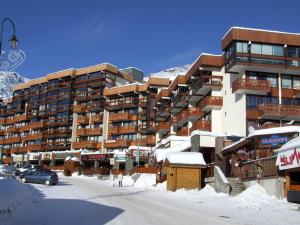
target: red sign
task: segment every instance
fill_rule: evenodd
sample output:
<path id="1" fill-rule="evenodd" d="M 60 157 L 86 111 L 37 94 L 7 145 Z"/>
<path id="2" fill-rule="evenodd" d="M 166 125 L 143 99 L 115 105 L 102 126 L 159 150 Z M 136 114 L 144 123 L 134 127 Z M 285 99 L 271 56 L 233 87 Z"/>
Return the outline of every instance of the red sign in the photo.
<path id="1" fill-rule="evenodd" d="M 289 169 L 293 168 L 300 167 L 300 149 L 297 150 L 296 148 L 288 151 L 284 152 L 278 154 L 278 157 L 280 157 L 280 161 L 279 168 L 281 170 Z"/>
<path id="2" fill-rule="evenodd" d="M 81 160 L 85 161 L 86 159 L 86 161 L 89 160 L 104 160 L 109 159 L 114 157 L 114 154 L 91 154 L 89 155 L 81 155 Z"/>

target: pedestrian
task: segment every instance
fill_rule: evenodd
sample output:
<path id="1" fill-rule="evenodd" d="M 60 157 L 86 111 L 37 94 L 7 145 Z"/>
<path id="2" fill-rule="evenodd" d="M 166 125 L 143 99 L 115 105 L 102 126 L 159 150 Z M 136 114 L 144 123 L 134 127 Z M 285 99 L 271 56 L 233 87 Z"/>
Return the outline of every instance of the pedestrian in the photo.
<path id="1" fill-rule="evenodd" d="M 123 175 L 121 172 L 118 174 L 119 187 L 122 187 Z"/>

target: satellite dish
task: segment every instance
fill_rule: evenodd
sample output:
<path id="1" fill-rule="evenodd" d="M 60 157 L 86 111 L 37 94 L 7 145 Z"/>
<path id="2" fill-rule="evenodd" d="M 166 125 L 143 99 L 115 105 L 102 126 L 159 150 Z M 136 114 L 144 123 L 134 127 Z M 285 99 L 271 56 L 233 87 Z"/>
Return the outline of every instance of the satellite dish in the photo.
<path id="1" fill-rule="evenodd" d="M 248 129 L 249 134 L 254 134 L 255 130 L 253 126 L 249 126 Z"/>

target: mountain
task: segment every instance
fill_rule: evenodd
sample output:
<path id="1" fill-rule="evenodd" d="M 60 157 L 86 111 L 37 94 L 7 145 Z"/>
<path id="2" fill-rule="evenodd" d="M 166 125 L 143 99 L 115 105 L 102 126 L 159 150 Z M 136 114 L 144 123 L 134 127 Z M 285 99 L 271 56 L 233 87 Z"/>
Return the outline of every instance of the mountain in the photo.
<path id="1" fill-rule="evenodd" d="M 0 72 L 0 98 L 4 98 L 11 97 L 12 95 L 12 90 L 13 86 L 18 84 L 23 83 L 30 80 L 22 76 L 15 72 L 1 71 Z"/>
<path id="2" fill-rule="evenodd" d="M 191 65 L 192 64 L 187 64 L 187 65 L 175 67 L 166 69 L 158 72 L 152 73 L 149 74 L 150 78 L 151 76 L 158 77 L 163 77 L 168 78 L 172 80 L 174 80 L 175 79 L 177 75 L 183 75 L 187 72 Z"/>

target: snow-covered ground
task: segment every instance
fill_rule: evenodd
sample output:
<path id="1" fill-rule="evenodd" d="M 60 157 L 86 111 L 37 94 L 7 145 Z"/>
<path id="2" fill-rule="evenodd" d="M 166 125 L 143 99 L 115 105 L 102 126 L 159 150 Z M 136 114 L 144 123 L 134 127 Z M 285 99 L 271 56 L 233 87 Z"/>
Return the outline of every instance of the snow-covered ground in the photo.
<path id="1" fill-rule="evenodd" d="M 151 224 L 245 224 L 250 225 L 297 224 L 300 219 L 300 214 L 297 210 L 297 205 L 288 203 L 283 200 L 279 200 L 274 197 L 268 196 L 262 187 L 258 185 L 254 185 L 236 197 L 232 197 L 221 193 L 216 193 L 212 187 L 207 186 L 200 191 L 192 191 L 180 190 L 176 192 L 166 192 L 166 183 L 153 186 L 154 175 L 141 175 L 143 176 L 124 177 L 122 189 L 116 186 L 112 181 L 100 180 L 96 177 L 73 176 L 69 177 L 60 176 L 60 183 L 56 186 L 48 186 L 36 184 L 22 184 L 10 179 L 0 179 L 0 209 L 5 212 L 0 214 L 0 225 L 12 224 L 21 225 L 37 224 L 41 225 L 78 224 Z M 7 208 L 10 208 L 10 214 L 6 213 Z"/>

